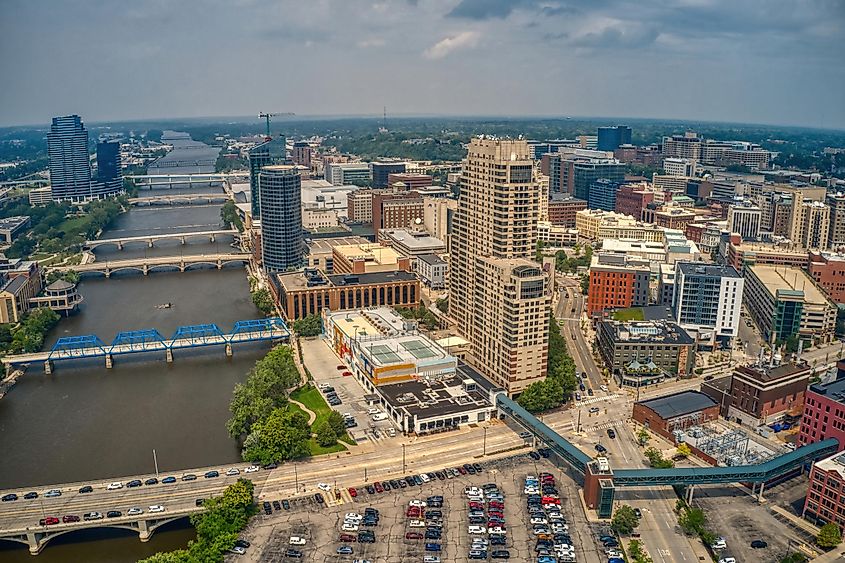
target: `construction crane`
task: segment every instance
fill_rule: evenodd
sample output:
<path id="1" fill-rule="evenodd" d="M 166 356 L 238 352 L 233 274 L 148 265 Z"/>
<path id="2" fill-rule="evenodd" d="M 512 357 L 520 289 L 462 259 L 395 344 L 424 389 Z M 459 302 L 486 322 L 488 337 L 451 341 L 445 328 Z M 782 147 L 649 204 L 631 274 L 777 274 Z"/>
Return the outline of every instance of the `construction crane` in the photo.
<path id="1" fill-rule="evenodd" d="M 259 118 L 265 119 L 266 123 L 266 136 L 270 138 L 270 118 L 278 116 L 292 116 L 296 113 L 287 112 L 271 113 L 259 112 Z"/>

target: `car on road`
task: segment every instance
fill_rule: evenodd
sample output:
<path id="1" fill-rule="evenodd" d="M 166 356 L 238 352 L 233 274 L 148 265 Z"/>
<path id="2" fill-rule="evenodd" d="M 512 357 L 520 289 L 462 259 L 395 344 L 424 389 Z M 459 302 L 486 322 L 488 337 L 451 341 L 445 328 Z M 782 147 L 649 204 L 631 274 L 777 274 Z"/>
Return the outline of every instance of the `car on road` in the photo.
<path id="1" fill-rule="evenodd" d="M 158 479 L 156 478 L 150 478 L 144 481 L 144 485 L 149 486 L 158 484 Z"/>
<path id="2" fill-rule="evenodd" d="M 150 505 L 147 510 L 151 513 L 157 513 L 164 512 L 165 508 L 161 505 Z"/>
<path id="3" fill-rule="evenodd" d="M 204 474 L 204 478 L 208 479 L 209 478 L 214 478 L 219 477 L 219 472 L 215 470 L 210 470 L 212 471 L 209 471 Z"/>
<path id="4" fill-rule="evenodd" d="M 39 520 L 39 525 L 43 526 L 50 525 L 58 524 L 60 521 L 57 517 L 49 516 L 51 517 L 46 517 Z"/>
<path id="5" fill-rule="evenodd" d="M 341 375 L 345 377 L 352 376 L 352 372 L 348 371 L 343 371 Z"/>
<path id="6" fill-rule="evenodd" d="M 606 447 L 599 443 L 595 444 L 595 450 L 600 453 L 606 453 L 607 451 Z"/>
<path id="7" fill-rule="evenodd" d="M 340 546 L 336 549 L 336 553 L 339 555 L 350 555 L 354 552 L 352 547 L 347 545 L 342 545 L 344 546 Z"/>
<path id="8" fill-rule="evenodd" d="M 162 478 L 161 483 L 164 484 L 169 484 L 174 483 L 176 482 L 176 478 L 172 476 Z"/>
<path id="9" fill-rule="evenodd" d="M 83 519 L 86 521 L 98 520 L 104 518 L 103 514 L 99 512 L 88 512 L 83 515 Z"/>
<path id="10" fill-rule="evenodd" d="M 608 428 L 607 431 L 608 438 L 615 439 L 616 435 L 616 433 L 614 429 L 612 428 Z"/>
<path id="11" fill-rule="evenodd" d="M 93 492 L 93 487 L 89 485 L 81 487 L 78 491 L 80 494 L 89 493 Z"/>
<path id="12" fill-rule="evenodd" d="M 592 388 L 588 388 L 587 392 L 588 396 L 594 396 L 594 392 Z"/>
<path id="13" fill-rule="evenodd" d="M 605 385 L 601 385 L 600 388 L 603 392 L 608 392 L 609 390 L 609 388 Z"/>
<path id="14" fill-rule="evenodd" d="M 580 401 L 582 400 L 582 396 L 580 392 L 576 391 L 575 394 L 575 399 L 576 401 Z"/>
<path id="15" fill-rule="evenodd" d="M 337 365 L 336 368 L 336 370 L 341 371 L 347 369 L 345 365 Z"/>
<path id="16" fill-rule="evenodd" d="M 599 407 L 592 407 L 589 409 L 589 413 L 592 414 L 598 413 L 600 411 Z"/>
<path id="17" fill-rule="evenodd" d="M 278 464 L 274 462 L 273 462 L 266 464 L 262 467 L 266 470 L 272 470 L 278 468 Z"/>
<path id="18" fill-rule="evenodd" d="M 192 481 L 197 479 L 197 476 L 194 474 L 186 474 L 181 477 L 182 482 L 183 481 Z"/>
<path id="19" fill-rule="evenodd" d="M 736 563 L 736 559 L 733 557 L 725 557 L 727 558 L 720 559 L 719 562 L 720 563 Z"/>
<path id="20" fill-rule="evenodd" d="M 355 498 L 359 495 L 357 495 L 357 490 L 353 487 L 349 487 L 348 490 L 350 497 Z"/>
<path id="21" fill-rule="evenodd" d="M 62 495 L 61 491 L 57 489 L 51 489 L 44 494 L 45 498 L 51 498 L 58 497 Z"/>
<path id="22" fill-rule="evenodd" d="M 5 502 L 14 501 L 18 499 L 18 498 L 17 494 L 13 493 L 9 493 L 11 494 L 7 494 L 2 497 L 2 501 Z"/>
<path id="23" fill-rule="evenodd" d="M 131 516 L 143 514 L 143 510 L 139 507 L 132 507 L 127 511 L 127 515 Z"/>
<path id="24" fill-rule="evenodd" d="M 636 515 L 638 519 L 642 519 L 642 513 L 641 509 L 637 508 L 634 508 L 635 515 Z"/>
<path id="25" fill-rule="evenodd" d="M 229 476 L 235 476 L 240 474 L 240 470 L 236 468 L 231 468 L 226 471 L 226 475 Z"/>
<path id="26" fill-rule="evenodd" d="M 115 490 L 122 489 L 124 485 L 123 484 L 122 482 L 113 482 L 108 485 L 107 484 L 106 490 Z"/>
<path id="27" fill-rule="evenodd" d="M 78 522 L 80 521 L 80 517 L 76 515 L 66 515 L 62 517 L 62 522 L 65 523 L 71 523 Z"/>
<path id="28" fill-rule="evenodd" d="M 117 510 L 111 510 L 106 513 L 106 517 L 109 518 L 113 518 L 120 517 L 122 516 L 122 512 Z"/>
<path id="29" fill-rule="evenodd" d="M 253 465 L 246 467 L 244 470 L 245 473 L 251 473 L 259 471 L 260 467 L 257 465 Z"/>
<path id="30" fill-rule="evenodd" d="M 769 547 L 768 546 L 767 542 L 763 540 L 757 539 L 758 540 L 754 540 L 750 543 L 750 547 L 754 549 L 763 549 L 767 547 Z"/>
<path id="31" fill-rule="evenodd" d="M 293 536 L 289 538 L 289 545 L 294 545 L 301 546 L 306 545 L 307 541 L 306 539 L 299 536 Z"/>
<path id="32" fill-rule="evenodd" d="M 139 487 L 142 486 L 142 481 L 137 479 L 130 481 L 126 483 L 126 487 L 129 488 Z"/>
<path id="33" fill-rule="evenodd" d="M 287 549 L 284 554 L 285 557 L 292 558 L 302 558 L 303 556 L 303 552 L 299 550 L 293 549 Z"/>

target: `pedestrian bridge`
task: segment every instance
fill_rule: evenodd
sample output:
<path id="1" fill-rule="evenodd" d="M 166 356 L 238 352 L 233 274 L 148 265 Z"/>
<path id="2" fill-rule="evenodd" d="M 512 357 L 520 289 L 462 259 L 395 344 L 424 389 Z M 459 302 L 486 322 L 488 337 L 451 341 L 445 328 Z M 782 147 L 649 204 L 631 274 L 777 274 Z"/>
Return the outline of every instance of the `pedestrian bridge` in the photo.
<path id="1" fill-rule="evenodd" d="M 224 203 L 230 199 L 228 195 L 221 193 L 210 193 L 206 194 L 179 194 L 155 196 L 128 198 L 129 205 L 144 206 L 172 205 Z"/>
<path id="2" fill-rule="evenodd" d="M 110 344 L 106 344 L 94 334 L 59 338 L 49 351 L 27 354 L 9 355 L 2 358 L 3 365 L 14 367 L 43 361 L 46 374 L 52 374 L 54 362 L 68 360 L 98 358 L 104 358 L 106 367 L 112 368 L 115 356 L 148 352 L 164 352 L 168 363 L 173 362 L 173 351 L 177 350 L 211 346 L 225 346 L 227 357 L 233 354 L 233 344 L 272 340 L 289 340 L 290 332 L 285 322 L 279 317 L 260 319 L 237 321 L 230 332 L 225 333 L 215 324 L 190 325 L 178 327 L 170 338 L 165 338 L 157 329 L 147 329 L 119 332 Z"/>
<path id="3" fill-rule="evenodd" d="M 124 177 L 131 179 L 139 189 L 171 188 L 175 185 L 180 185 L 187 184 L 192 185 L 196 183 L 207 184 L 228 182 L 230 178 L 248 178 L 248 172 L 242 172 L 240 173 L 192 173 L 170 174 L 156 174 L 128 175 Z M 168 167 L 187 166 L 202 166 L 207 164 L 194 161 L 180 162 L 166 163 Z M 215 165 L 212 161 L 211 165 Z"/>
<path id="4" fill-rule="evenodd" d="M 211 230 L 158 234 L 102 239 L 89 240 L 85 242 L 85 248 L 90 249 L 106 245 L 115 245 L 118 250 L 122 250 L 126 244 L 138 242 L 145 242 L 149 248 L 153 248 L 155 241 L 168 240 L 179 240 L 181 244 L 185 245 L 188 239 L 197 237 L 204 238 L 208 238 L 213 244 L 217 236 L 226 235 L 236 236 L 240 233 L 234 229 L 218 229 L 216 230 Z"/>
<path id="5" fill-rule="evenodd" d="M 235 253 L 222 253 L 191 255 L 178 255 L 158 257 L 142 257 L 120 260 L 97 261 L 85 264 L 59 266 L 53 269 L 65 271 L 74 271 L 81 274 L 88 273 L 99 273 L 108 278 L 114 273 L 125 271 L 133 271 L 142 273 L 146 275 L 155 271 L 167 271 L 175 268 L 182 272 L 187 271 L 191 266 L 204 265 L 221 269 L 225 266 L 236 263 L 243 265 L 249 262 L 251 258 L 251 254 L 243 252 Z"/>

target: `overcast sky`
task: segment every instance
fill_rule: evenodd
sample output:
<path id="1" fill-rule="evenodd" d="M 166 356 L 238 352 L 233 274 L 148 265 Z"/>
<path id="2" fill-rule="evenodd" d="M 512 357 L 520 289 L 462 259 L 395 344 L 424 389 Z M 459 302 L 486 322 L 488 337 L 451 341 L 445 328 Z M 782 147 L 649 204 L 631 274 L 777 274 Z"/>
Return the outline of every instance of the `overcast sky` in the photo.
<path id="1" fill-rule="evenodd" d="M 260 111 L 289 111 L 301 115 L 380 114 L 385 105 L 389 114 L 621 116 L 787 124 L 845 128 L 845 0 L 386 0 L 378 2 L 353 0 L 0 0 L 0 125 L 46 123 L 52 115 L 78 113 L 87 121 L 169 117 L 256 115 Z"/>

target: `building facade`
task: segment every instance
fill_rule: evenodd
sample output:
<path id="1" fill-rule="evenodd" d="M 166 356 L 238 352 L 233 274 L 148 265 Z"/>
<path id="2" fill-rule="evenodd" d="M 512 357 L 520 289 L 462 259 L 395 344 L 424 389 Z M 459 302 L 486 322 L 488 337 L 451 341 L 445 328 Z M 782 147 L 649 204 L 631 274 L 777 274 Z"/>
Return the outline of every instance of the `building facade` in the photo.
<path id="1" fill-rule="evenodd" d="M 653 362 L 666 377 L 690 376 L 694 367 L 695 344 L 692 338 L 676 323 L 665 321 L 635 321 L 623 322 L 611 320 L 597 323 L 597 343 L 600 355 L 613 376 L 621 383 L 632 362 L 636 361 L 640 363 Z"/>
<path id="2" fill-rule="evenodd" d="M 830 438 L 836 438 L 839 442 L 838 452 L 845 450 L 845 379 L 838 379 L 826 384 L 817 383 L 809 386 L 805 394 L 803 411 L 797 445 L 805 445 Z"/>
<path id="3" fill-rule="evenodd" d="M 588 201 L 587 207 L 590 209 L 599 209 L 613 212 L 616 208 L 617 192 L 622 184 L 618 182 L 613 181 L 603 178 L 599 178 L 589 186 Z"/>
<path id="4" fill-rule="evenodd" d="M 448 268 L 448 263 L 438 256 L 434 254 L 426 254 L 418 257 L 416 264 L 416 271 L 423 283 L 427 286 L 433 289 L 444 289 L 446 283 Z"/>
<path id="5" fill-rule="evenodd" d="M 118 193 L 123 190 L 123 182 L 120 143 L 117 141 L 104 141 L 97 144 L 97 180 L 103 195 L 109 195 Z"/>
<path id="6" fill-rule="evenodd" d="M 589 284 L 587 302 L 587 313 L 591 318 L 605 310 L 643 306 L 648 305 L 650 269 L 648 260 L 623 254 L 597 252 L 593 256 L 589 274 Z"/>
<path id="7" fill-rule="evenodd" d="M 808 273 L 830 298 L 835 304 L 845 304 L 845 255 L 814 251 L 810 251 Z"/>
<path id="8" fill-rule="evenodd" d="M 738 203 L 729 206 L 727 220 L 727 227 L 730 232 L 739 234 L 743 240 L 758 240 L 760 237 L 762 217 L 761 209 L 756 205 L 749 203 L 746 204 Z"/>
<path id="9" fill-rule="evenodd" d="M 630 145 L 632 132 L 629 126 L 620 125 L 608 127 L 599 127 L 597 131 L 597 149 L 601 151 L 613 151 L 621 145 Z"/>
<path id="10" fill-rule="evenodd" d="M 261 167 L 258 176 L 258 188 L 260 207 L 262 239 L 261 243 L 263 268 L 269 272 L 282 272 L 302 267 L 305 250 L 303 235 L 301 201 L 301 178 L 294 165 L 271 165 Z"/>
<path id="11" fill-rule="evenodd" d="M 718 342 L 727 346 L 738 333 L 743 296 L 744 280 L 733 266 L 721 266 L 690 262 L 678 262 L 675 268 L 675 279 L 672 305 L 674 320 L 685 329 L 693 331 L 698 335 L 699 342 L 708 341 L 714 345 Z"/>
<path id="12" fill-rule="evenodd" d="M 390 174 L 400 174 L 406 172 L 406 162 L 381 162 L 377 161 L 369 163 L 369 167 L 371 179 L 371 186 L 374 188 L 383 188 L 391 185 L 388 180 Z"/>
<path id="13" fill-rule="evenodd" d="M 786 363 L 779 365 L 737 366 L 734 370 L 730 385 L 730 405 L 728 409 L 728 419 L 753 427 L 774 422 L 787 415 L 794 416 L 800 415 L 804 406 L 804 396 L 812 371 L 809 366 Z"/>
<path id="14" fill-rule="evenodd" d="M 551 192 L 548 200 L 547 211 L 547 217 L 549 222 L 557 226 L 574 227 L 576 222 L 576 212 L 587 208 L 587 202 L 567 194 L 563 194 Z"/>
<path id="15" fill-rule="evenodd" d="M 259 174 L 262 168 L 266 166 L 286 164 L 286 150 L 285 139 L 282 135 L 274 139 L 270 139 L 250 149 L 248 153 L 248 157 L 250 173 L 250 200 L 253 219 L 260 219 L 260 203 Z"/>
<path id="16" fill-rule="evenodd" d="M 535 249 L 540 206 L 541 189 L 534 177 L 534 167 L 527 141 L 478 137 L 471 140 L 462 171 L 460 197 L 454 220 L 451 244 L 449 282 L 450 314 L 455 320 L 460 334 L 469 341 L 473 363 L 483 375 L 513 395 L 518 394 L 530 384 L 545 377 L 547 368 L 549 291 L 546 273 L 530 259 Z"/>

